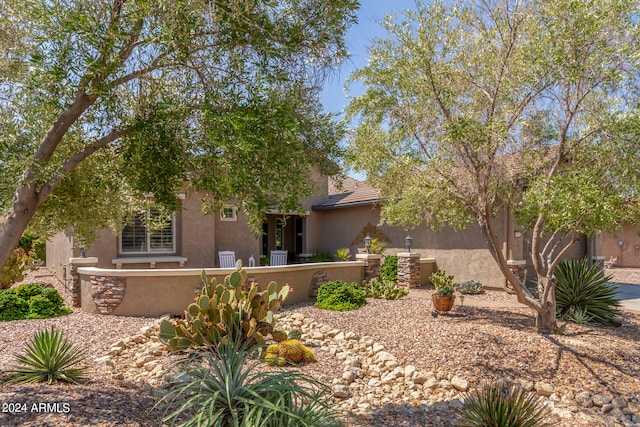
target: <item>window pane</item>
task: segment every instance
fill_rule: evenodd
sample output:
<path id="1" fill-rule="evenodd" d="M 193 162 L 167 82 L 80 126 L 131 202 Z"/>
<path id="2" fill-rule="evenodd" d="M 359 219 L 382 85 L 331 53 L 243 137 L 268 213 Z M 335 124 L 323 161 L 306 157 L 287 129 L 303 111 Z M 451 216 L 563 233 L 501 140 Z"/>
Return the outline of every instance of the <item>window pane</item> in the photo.
<path id="1" fill-rule="evenodd" d="M 144 252 L 147 250 L 146 245 L 146 230 L 144 225 L 143 216 L 140 214 L 135 217 L 130 223 L 126 224 L 122 232 L 121 238 L 122 240 L 122 252 Z"/>
<path id="2" fill-rule="evenodd" d="M 170 221 L 165 227 L 159 230 L 155 230 L 150 233 L 150 250 L 154 252 L 173 252 L 173 221 Z"/>

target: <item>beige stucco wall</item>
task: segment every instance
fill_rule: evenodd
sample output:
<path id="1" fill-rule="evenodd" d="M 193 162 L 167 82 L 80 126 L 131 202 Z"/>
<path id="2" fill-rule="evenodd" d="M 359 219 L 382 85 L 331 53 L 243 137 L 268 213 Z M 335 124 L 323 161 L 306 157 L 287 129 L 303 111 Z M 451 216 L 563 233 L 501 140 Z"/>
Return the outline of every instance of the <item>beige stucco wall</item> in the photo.
<path id="1" fill-rule="evenodd" d="M 437 268 L 443 269 L 455 276 L 455 281 L 460 283 L 471 279 L 479 281 L 488 287 L 503 288 L 505 280 L 489 250 L 485 239 L 479 227 L 474 224 L 461 231 L 454 231 L 447 227 L 439 231 L 433 231 L 425 226 L 407 230 L 387 225 L 378 228 L 391 239 L 384 254 L 390 255 L 405 251 L 405 237 L 409 235 L 413 238 L 412 252 L 420 253 L 423 258 L 434 258 Z M 322 237 L 320 248 L 333 254 L 339 247 L 350 247 L 351 253 L 357 253 L 358 247 L 364 247 L 364 243 L 358 245 L 350 246 L 352 241 L 369 222 L 374 225 L 380 224 L 379 206 L 359 207 L 318 212 L 322 217 Z M 503 227 L 505 221 L 501 218 L 494 223 L 499 238 L 504 239 Z"/>
<path id="2" fill-rule="evenodd" d="M 55 235 L 48 240 L 46 246 L 46 263 L 47 269 L 53 273 L 60 281 L 64 281 L 64 269 L 68 262 L 69 258 L 74 257 L 73 248 L 73 241 L 71 229 L 68 229 Z"/>
<path id="3" fill-rule="evenodd" d="M 617 257 L 616 267 L 640 267 L 640 237 L 638 234 L 638 229 L 626 223 L 613 233 L 602 233 L 602 251 L 605 261 L 609 261 L 610 257 Z"/>
<path id="4" fill-rule="evenodd" d="M 209 264 L 206 266 L 219 266 L 218 251 L 235 251 L 236 260 L 241 259 L 244 265 L 248 267 L 248 260 L 252 254 L 258 264 L 259 254 L 260 256 L 261 246 L 260 239 L 250 232 L 245 213 L 240 209 L 238 209 L 237 221 L 222 221 L 219 215 L 215 215 L 214 223 L 216 239 L 215 240 L 215 253 L 214 251 L 215 264 Z M 185 241 L 185 247 L 189 245 Z M 197 229 L 193 231 L 197 232 Z"/>
<path id="5" fill-rule="evenodd" d="M 97 309 L 91 295 L 92 291 L 91 276 L 126 277 L 126 286 L 122 303 L 114 310 L 113 315 L 136 316 L 158 316 L 165 314 L 181 315 L 194 298 L 201 285 L 201 269 L 152 270 L 123 270 L 90 268 L 79 268 L 81 280 L 81 310 L 96 313 Z M 258 282 L 262 289 L 271 281 L 275 281 L 280 287 L 285 284 L 292 286 L 293 290 L 285 301 L 285 305 L 309 301 L 309 289 L 314 274 L 320 271 L 324 272 L 328 280 L 340 280 L 361 283 L 364 276 L 364 262 L 353 262 L 306 264 L 291 265 L 280 267 L 266 267 L 246 268 L 249 280 Z M 209 280 L 214 277 L 220 282 L 224 281 L 225 276 L 231 273 L 234 269 L 206 269 Z"/>

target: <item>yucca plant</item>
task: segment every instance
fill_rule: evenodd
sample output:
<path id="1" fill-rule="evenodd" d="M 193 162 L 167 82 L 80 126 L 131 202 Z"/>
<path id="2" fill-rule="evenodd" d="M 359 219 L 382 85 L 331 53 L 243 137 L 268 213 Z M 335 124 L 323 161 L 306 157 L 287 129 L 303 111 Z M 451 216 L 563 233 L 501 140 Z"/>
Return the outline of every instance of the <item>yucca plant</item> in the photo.
<path id="1" fill-rule="evenodd" d="M 175 377 L 180 379 L 169 384 L 157 406 L 165 409 L 164 422 L 186 426 L 272 427 L 289 426 L 342 426 L 337 412 L 331 408 L 327 387 L 313 378 L 300 373 L 288 371 L 264 371 L 257 359 L 255 349 L 251 349 L 240 340 L 226 339 L 202 353 L 198 353 L 181 362 L 179 372 Z"/>
<path id="2" fill-rule="evenodd" d="M 19 364 L 8 371 L 11 375 L 9 382 L 28 383 L 46 382 L 50 384 L 55 381 L 62 381 L 76 383 L 85 378 L 87 366 L 76 366 L 86 358 L 86 352 L 63 337 L 62 332 L 57 331 L 52 326 L 51 329 L 36 332 L 31 341 L 26 344 L 24 354 L 15 354 Z"/>
<path id="3" fill-rule="evenodd" d="M 586 259 L 580 260 L 564 260 L 559 263 L 554 272 L 557 281 L 555 291 L 556 297 L 558 318 L 579 323 L 595 325 L 615 325 L 614 318 L 620 312 L 615 308 L 620 306 L 620 301 L 615 297 L 618 286 L 610 283 L 612 276 L 605 276 L 599 266 L 594 264 L 590 267 Z"/>
<path id="4" fill-rule="evenodd" d="M 491 383 L 469 393 L 464 397 L 463 406 L 457 411 L 463 416 L 459 426 L 468 427 L 530 427 L 549 426 L 541 421 L 550 411 L 541 399 L 533 393 L 527 392 L 519 386 L 514 385 L 505 387 L 496 383 Z"/>

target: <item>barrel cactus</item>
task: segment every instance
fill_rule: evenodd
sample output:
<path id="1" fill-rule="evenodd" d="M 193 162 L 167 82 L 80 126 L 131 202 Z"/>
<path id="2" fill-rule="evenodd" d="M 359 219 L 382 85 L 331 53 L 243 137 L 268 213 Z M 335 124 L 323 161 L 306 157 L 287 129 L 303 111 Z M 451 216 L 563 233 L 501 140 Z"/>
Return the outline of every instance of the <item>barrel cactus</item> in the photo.
<path id="1" fill-rule="evenodd" d="M 289 339 L 276 344 L 269 345 L 266 350 L 263 356 L 265 363 L 277 366 L 283 366 L 290 363 L 297 364 L 304 362 L 306 363 L 315 361 L 315 354 L 312 349 L 308 348 L 297 339 Z"/>
<path id="2" fill-rule="evenodd" d="M 275 321 L 274 315 L 288 295 L 291 287 L 284 285 L 279 291 L 276 282 L 269 283 L 266 289 L 261 292 L 256 282 L 246 287 L 247 273 L 239 265 L 235 271 L 224 278 L 224 283 L 217 283 L 215 277 L 209 281 L 204 270 L 201 277 L 203 285 L 201 292 L 184 312 L 184 319 L 171 320 L 163 319 L 160 325 L 160 340 L 172 349 L 181 350 L 191 347 L 209 346 L 217 344 L 221 340 L 228 339 L 229 327 L 238 326 L 244 340 L 253 345 L 263 345 L 265 336 L 274 331 Z"/>

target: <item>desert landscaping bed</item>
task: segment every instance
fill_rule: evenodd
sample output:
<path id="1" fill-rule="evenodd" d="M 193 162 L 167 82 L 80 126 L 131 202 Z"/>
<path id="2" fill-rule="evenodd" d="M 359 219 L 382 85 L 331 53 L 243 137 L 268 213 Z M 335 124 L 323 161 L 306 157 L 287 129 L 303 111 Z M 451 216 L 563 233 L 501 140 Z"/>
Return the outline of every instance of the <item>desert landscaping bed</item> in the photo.
<path id="1" fill-rule="evenodd" d="M 545 336 L 536 334 L 531 312 L 523 308 L 486 308 L 468 305 L 456 306 L 450 314 L 433 317 L 428 298 L 405 298 L 397 301 L 370 300 L 362 309 L 341 313 L 322 310 L 307 304 L 288 307 L 280 314 L 283 326 L 303 328 L 303 340 L 316 351 L 317 361 L 300 368 L 342 391 L 335 403 L 352 415 L 353 424 L 377 426 L 438 426 L 457 425 L 454 408 L 459 402 L 461 388 L 475 386 L 488 379 L 511 378 L 545 395 L 554 412 L 548 419 L 562 426 L 616 425 L 615 416 L 619 416 L 618 426 L 625 415 L 628 425 L 633 425 L 640 399 L 640 313 L 623 312 L 623 326 L 616 328 L 597 328 L 568 324 L 563 335 Z M 0 404 L 28 403 L 28 412 L 15 414 L 0 412 L 0 425 L 39 426 L 160 426 L 160 413 L 154 409 L 153 388 L 160 383 L 160 378 L 181 355 L 162 351 L 148 352 L 149 346 L 157 345 L 154 336 L 155 319 L 92 315 L 77 310 L 70 315 L 52 319 L 0 322 L 0 369 L 4 372 L 13 362 L 13 355 L 35 331 L 54 325 L 88 350 L 91 379 L 79 385 L 14 385 L 0 380 Z M 391 380 L 371 362 L 383 352 L 393 356 L 392 368 L 399 373 Z M 51 283 L 61 291 L 68 306 L 69 297 L 60 284 L 40 270 L 25 280 Z M 465 300 L 500 300 L 505 295 L 498 291 L 470 297 Z M 362 372 L 363 378 L 348 378 L 347 370 Z"/>

